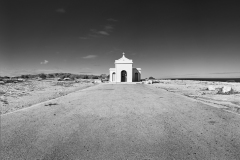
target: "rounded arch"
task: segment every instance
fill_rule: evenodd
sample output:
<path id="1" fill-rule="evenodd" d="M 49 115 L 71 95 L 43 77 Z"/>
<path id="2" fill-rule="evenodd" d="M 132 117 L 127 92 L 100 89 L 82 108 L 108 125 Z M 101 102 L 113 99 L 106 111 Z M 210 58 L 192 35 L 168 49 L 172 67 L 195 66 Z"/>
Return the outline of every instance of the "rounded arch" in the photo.
<path id="1" fill-rule="evenodd" d="M 127 72 L 124 70 L 122 70 L 121 73 L 121 82 L 127 82 Z"/>

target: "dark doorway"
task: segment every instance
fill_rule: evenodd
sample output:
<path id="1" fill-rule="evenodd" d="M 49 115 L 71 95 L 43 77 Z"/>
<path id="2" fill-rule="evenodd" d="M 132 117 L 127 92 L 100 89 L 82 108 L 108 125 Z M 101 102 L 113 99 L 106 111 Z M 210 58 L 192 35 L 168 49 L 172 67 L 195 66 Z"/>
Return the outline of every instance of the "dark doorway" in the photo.
<path id="1" fill-rule="evenodd" d="M 116 75 L 114 71 L 112 74 L 112 82 L 115 82 L 115 75 Z"/>
<path id="2" fill-rule="evenodd" d="M 135 82 L 138 82 L 138 73 L 135 73 Z"/>
<path id="3" fill-rule="evenodd" d="M 127 73 L 124 69 L 122 72 L 121 70 L 121 82 L 127 82 Z"/>

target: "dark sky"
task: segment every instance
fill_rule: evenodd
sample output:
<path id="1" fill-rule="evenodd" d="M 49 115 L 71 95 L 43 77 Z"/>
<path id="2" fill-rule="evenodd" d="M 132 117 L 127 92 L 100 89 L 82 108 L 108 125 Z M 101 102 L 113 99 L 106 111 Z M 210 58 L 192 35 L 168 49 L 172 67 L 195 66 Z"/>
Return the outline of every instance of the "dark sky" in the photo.
<path id="1" fill-rule="evenodd" d="M 0 27 L 0 66 L 1 70 L 0 75 L 18 75 L 30 73 L 42 73 L 69 72 L 81 74 L 95 74 L 108 73 L 110 68 L 114 68 L 114 60 L 121 58 L 124 51 L 126 57 L 133 60 L 133 67 L 142 68 L 142 78 L 152 76 L 158 78 L 171 77 L 240 77 L 240 2 L 231 0 L 185 1 L 178 0 L 174 1 L 140 0 L 68 0 L 64 1 L 60 0 L 55 1 L 47 0 L 2 0 L 0 3 L 1 8 Z"/>

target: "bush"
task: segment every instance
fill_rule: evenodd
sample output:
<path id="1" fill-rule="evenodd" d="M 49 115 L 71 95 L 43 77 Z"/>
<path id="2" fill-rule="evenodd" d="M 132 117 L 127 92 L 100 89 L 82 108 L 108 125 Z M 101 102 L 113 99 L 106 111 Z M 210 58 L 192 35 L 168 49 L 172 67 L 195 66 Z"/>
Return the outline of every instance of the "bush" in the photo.
<path id="1" fill-rule="evenodd" d="M 42 74 L 39 75 L 40 78 L 45 79 L 48 77 L 46 75 L 42 73 Z"/>
<path id="2" fill-rule="evenodd" d="M 26 79 L 30 78 L 29 77 L 28 75 L 21 75 L 21 78 Z"/>
<path id="3" fill-rule="evenodd" d="M 63 80 L 63 79 L 67 77 L 65 75 L 62 75 L 58 77 Z"/>
<path id="4" fill-rule="evenodd" d="M 49 74 L 48 73 L 47 78 L 54 78 L 54 75 L 53 74 Z"/>
<path id="5" fill-rule="evenodd" d="M 105 74 L 101 74 L 100 77 L 102 79 L 106 79 L 107 77 L 107 75 Z"/>
<path id="6" fill-rule="evenodd" d="M 93 76 L 92 79 L 98 79 L 98 76 Z"/>
<path id="7" fill-rule="evenodd" d="M 77 76 L 72 74 L 73 75 L 71 75 L 68 77 L 72 80 L 74 80 L 78 77 Z"/>

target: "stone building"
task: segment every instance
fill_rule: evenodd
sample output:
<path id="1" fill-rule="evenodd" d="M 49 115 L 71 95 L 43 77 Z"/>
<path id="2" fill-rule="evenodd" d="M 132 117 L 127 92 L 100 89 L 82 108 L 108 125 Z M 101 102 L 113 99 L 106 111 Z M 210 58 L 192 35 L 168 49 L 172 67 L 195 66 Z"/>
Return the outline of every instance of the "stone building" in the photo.
<path id="1" fill-rule="evenodd" d="M 110 73 L 109 81 L 112 82 L 139 82 L 141 79 L 141 68 L 133 68 L 133 62 L 132 60 L 125 57 L 124 52 L 122 58 L 115 60 L 115 68 L 111 68 L 109 69 Z"/>

